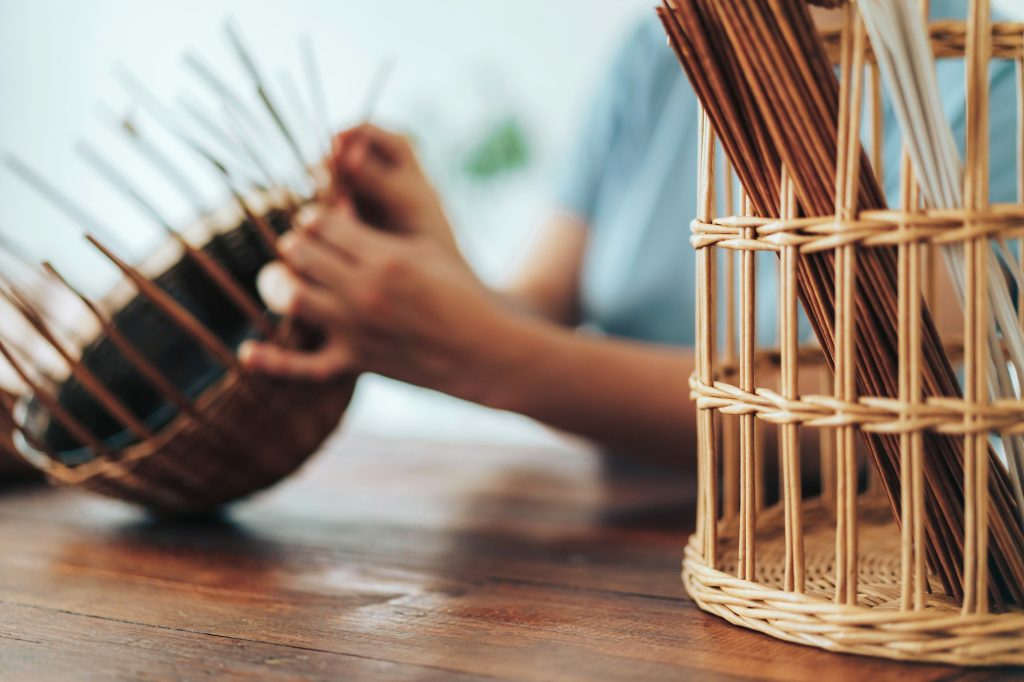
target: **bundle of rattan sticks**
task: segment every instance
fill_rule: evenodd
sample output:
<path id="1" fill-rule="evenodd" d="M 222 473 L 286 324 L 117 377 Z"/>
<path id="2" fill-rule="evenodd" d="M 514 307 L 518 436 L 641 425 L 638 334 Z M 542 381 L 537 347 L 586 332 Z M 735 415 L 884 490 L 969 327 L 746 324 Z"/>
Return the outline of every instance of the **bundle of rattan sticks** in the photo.
<path id="1" fill-rule="evenodd" d="M 820 42 L 807 6 L 797 0 L 666 0 L 659 12 L 674 48 L 747 195 L 753 215 L 778 218 L 784 167 L 789 175 L 803 216 L 836 215 L 837 224 L 854 219 L 859 211 L 886 207 L 884 195 L 856 136 L 839 134 L 850 121 L 840 121 L 838 80 Z M 799 295 L 829 364 L 834 367 L 838 353 L 852 355 L 853 376 L 836 376 L 837 384 L 855 388 L 855 395 L 898 396 L 897 259 L 892 246 L 858 249 L 853 301 L 836 301 L 836 269 L 853 274 L 837 257 L 845 251 L 831 248 L 800 256 L 797 270 Z M 964 514 L 964 450 L 962 438 L 926 433 L 925 506 L 928 562 L 949 595 L 963 598 Z M 1024 604 L 1024 534 L 1018 521 L 1005 469 L 992 452 L 990 456 L 990 596 L 994 604 Z M 959 396 L 962 390 L 926 307 L 921 318 L 923 389 L 926 396 Z M 866 445 L 897 518 L 900 510 L 900 438 L 890 434 L 864 433 Z M 837 345 L 836 308 L 854 310 L 855 333 L 851 349 Z M 862 78 L 864 64 L 847 64 L 846 78 Z M 837 167 L 849 168 L 844 187 L 837 189 Z M 852 40 L 865 40 L 862 29 Z"/>

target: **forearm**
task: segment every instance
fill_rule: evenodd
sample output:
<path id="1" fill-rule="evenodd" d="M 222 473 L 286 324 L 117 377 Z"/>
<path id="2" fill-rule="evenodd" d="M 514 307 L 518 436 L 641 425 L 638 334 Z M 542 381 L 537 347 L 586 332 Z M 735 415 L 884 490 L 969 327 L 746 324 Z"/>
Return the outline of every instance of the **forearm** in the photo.
<path id="1" fill-rule="evenodd" d="M 568 214 L 556 213 L 543 231 L 539 243 L 533 248 L 529 258 L 512 281 L 498 291 L 498 295 L 511 307 L 549 321 L 568 326 L 575 326 L 579 323 L 580 311 L 579 289 L 588 230 L 584 222 Z"/>
<path id="2" fill-rule="evenodd" d="M 551 426 L 587 437 L 610 449 L 650 462 L 686 467 L 692 461 L 695 444 L 695 412 L 689 397 L 688 378 L 693 368 L 693 355 L 689 349 L 671 348 L 591 336 L 533 319 L 513 322 L 500 341 L 479 397 L 481 403 L 527 415 Z"/>
<path id="3" fill-rule="evenodd" d="M 551 291 L 543 286 L 543 283 L 525 282 L 516 282 L 512 284 L 492 291 L 502 303 L 512 309 L 549 322 L 564 326 L 575 326 L 578 322 L 578 314 L 574 302 L 564 302 L 559 292 Z"/>

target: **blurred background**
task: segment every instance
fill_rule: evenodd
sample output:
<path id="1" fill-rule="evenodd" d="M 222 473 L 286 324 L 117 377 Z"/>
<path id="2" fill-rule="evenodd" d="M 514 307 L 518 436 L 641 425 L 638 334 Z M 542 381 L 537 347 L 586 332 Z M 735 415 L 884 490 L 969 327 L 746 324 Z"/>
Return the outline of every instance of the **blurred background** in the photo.
<path id="1" fill-rule="evenodd" d="M 146 197 L 177 225 L 189 224 L 195 213 L 114 128 L 126 116 L 198 183 L 209 206 L 227 202 L 222 183 L 157 124 L 124 85 L 133 77 L 165 104 L 219 118 L 217 99 L 187 67 L 187 54 L 214 69 L 232 89 L 249 94 L 252 86 L 224 34 L 229 20 L 244 39 L 310 156 L 323 141 L 309 97 L 310 84 L 301 46 L 307 40 L 317 64 L 331 127 L 337 130 L 361 121 L 371 105 L 373 122 L 410 133 L 445 202 L 467 257 L 485 280 L 496 283 L 507 277 L 527 250 L 549 208 L 551 186 L 599 75 L 628 27 L 652 9 L 652 0 L 431 0 L 179 0 L 171 4 L 125 0 L 0 0 L 0 150 L 15 154 L 80 203 L 137 261 L 162 241 L 161 232 L 96 173 L 75 150 L 83 141 L 128 175 Z M 376 377 L 363 378 L 347 427 L 357 433 L 439 439 L 543 442 L 557 437 L 523 418 L 495 412 Z M 78 226 L 0 166 L 0 229 L 34 260 L 50 259 L 84 289 L 99 296 L 117 279 L 114 270 L 83 246 Z M 392 71 L 378 99 L 369 94 L 378 73 Z M 287 162 L 286 149 L 274 153 Z"/>

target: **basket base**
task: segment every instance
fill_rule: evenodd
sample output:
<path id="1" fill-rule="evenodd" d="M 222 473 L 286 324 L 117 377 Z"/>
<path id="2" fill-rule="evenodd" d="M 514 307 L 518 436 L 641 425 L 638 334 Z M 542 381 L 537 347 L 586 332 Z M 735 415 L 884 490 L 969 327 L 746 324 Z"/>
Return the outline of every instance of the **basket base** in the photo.
<path id="1" fill-rule="evenodd" d="M 900 535 L 885 499 L 870 497 L 862 500 L 859 515 L 859 554 L 858 606 L 842 606 L 833 603 L 835 538 L 833 513 L 821 500 L 811 500 L 804 505 L 806 589 L 804 594 L 783 591 L 785 545 L 783 514 L 778 506 L 761 513 L 756 534 L 756 583 L 736 578 L 738 526 L 731 518 L 719 522 L 718 563 L 713 569 L 704 560 L 696 537 L 690 539 L 683 564 L 683 584 L 700 608 L 734 623 L 788 641 L 839 652 L 915 661 L 961 665 L 1024 665 L 1024 612 L 962 616 L 956 603 L 933 584 L 924 611 L 900 612 Z"/>

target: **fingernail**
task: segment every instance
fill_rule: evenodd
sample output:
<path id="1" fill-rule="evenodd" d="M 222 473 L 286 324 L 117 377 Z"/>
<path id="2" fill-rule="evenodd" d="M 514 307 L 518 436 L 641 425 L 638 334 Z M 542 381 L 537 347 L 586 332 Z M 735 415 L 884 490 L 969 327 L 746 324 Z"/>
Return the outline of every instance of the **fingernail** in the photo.
<path id="1" fill-rule="evenodd" d="M 351 170 L 358 169 L 365 161 L 367 145 L 363 143 L 356 143 L 350 147 L 344 158 L 346 166 Z"/>
<path id="2" fill-rule="evenodd" d="M 288 232 L 278 240 L 278 247 L 281 252 L 287 255 L 293 255 L 299 243 L 299 236 L 294 232 Z"/>
<path id="3" fill-rule="evenodd" d="M 247 365 L 251 363 L 255 352 L 255 347 L 253 341 L 245 341 L 240 346 L 237 352 L 237 356 L 240 362 Z"/>
<path id="4" fill-rule="evenodd" d="M 289 310 L 294 292 L 294 288 L 292 280 L 286 269 L 279 263 L 274 263 L 262 269 L 257 278 L 257 288 L 262 298 L 269 308 L 279 314 L 284 314 Z"/>
<path id="5" fill-rule="evenodd" d="M 319 206 L 312 204 L 307 204 L 300 209 L 295 218 L 295 223 L 298 228 L 303 229 L 307 229 L 313 224 L 319 220 L 321 216 L 321 210 Z"/>

